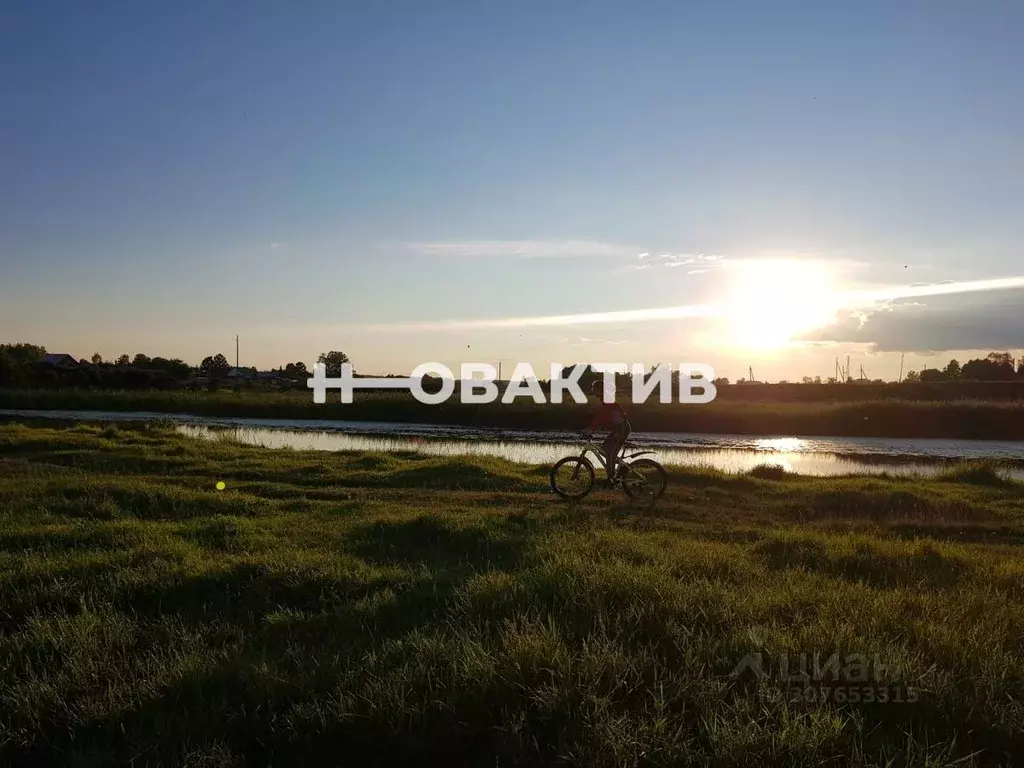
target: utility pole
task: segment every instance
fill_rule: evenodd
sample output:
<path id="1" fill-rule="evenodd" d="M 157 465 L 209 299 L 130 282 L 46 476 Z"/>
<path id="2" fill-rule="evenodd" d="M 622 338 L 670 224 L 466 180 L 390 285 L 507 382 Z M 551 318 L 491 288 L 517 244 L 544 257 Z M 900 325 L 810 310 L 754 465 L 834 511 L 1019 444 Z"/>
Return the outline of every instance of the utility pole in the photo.
<path id="1" fill-rule="evenodd" d="M 239 366 L 239 337 L 240 336 L 236 335 L 236 365 L 235 367 L 237 372 Z"/>
<path id="2" fill-rule="evenodd" d="M 844 376 L 844 383 L 849 381 L 850 377 L 850 357 L 851 356 L 847 355 L 845 375 Z"/>
<path id="3" fill-rule="evenodd" d="M 901 362 L 898 383 L 901 383 L 902 381 L 903 368 L 904 364 L 905 353 L 901 353 Z"/>

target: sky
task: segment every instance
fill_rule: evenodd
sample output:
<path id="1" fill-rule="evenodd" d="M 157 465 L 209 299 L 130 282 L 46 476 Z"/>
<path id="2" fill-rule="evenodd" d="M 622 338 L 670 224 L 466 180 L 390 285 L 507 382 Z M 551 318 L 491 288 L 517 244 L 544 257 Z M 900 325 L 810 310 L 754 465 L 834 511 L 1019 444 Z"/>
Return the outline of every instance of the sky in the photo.
<path id="1" fill-rule="evenodd" d="M 876 379 L 998 350 L 1024 348 L 1024 88 L 1024 4 L 945 2 L 454 2 L 51 3 L 6 2 L 0 27 L 0 341 L 36 343 L 78 356 L 146 353 L 192 361 L 220 351 L 232 359 L 238 334 L 241 364 L 269 368 L 341 348 L 362 373 L 406 373 L 421 362 L 529 362 L 542 371 L 552 362 L 708 363 L 722 376 L 776 380 L 833 374 L 836 357 Z"/>

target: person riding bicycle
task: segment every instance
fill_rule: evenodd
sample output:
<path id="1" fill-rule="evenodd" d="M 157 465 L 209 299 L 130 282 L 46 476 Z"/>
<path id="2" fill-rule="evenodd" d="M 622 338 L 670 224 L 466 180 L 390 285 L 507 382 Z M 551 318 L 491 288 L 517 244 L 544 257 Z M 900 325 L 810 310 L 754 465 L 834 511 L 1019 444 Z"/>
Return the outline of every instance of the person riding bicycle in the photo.
<path id="1" fill-rule="evenodd" d="M 593 383 L 590 389 L 590 394 L 599 399 L 599 408 L 586 431 L 589 435 L 601 428 L 607 428 L 611 431 L 605 438 L 601 446 L 601 450 L 606 460 L 605 467 L 608 480 L 612 481 L 616 474 L 615 470 L 618 463 L 618 453 L 632 431 L 625 411 L 617 401 L 605 402 L 604 393 L 604 383 L 600 380 Z"/>

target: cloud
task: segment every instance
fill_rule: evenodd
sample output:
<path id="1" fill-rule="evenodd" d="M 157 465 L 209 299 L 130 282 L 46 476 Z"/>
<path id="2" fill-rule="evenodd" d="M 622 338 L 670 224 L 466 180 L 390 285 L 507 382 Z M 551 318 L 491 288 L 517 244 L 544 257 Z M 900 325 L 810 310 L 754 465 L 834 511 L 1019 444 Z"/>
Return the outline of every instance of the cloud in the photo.
<path id="1" fill-rule="evenodd" d="M 631 342 L 623 340 L 597 339 L 581 337 L 571 341 L 572 344 L 579 345 L 605 345 L 614 346 L 628 344 Z"/>
<path id="2" fill-rule="evenodd" d="M 884 349 L 978 349 L 990 346 L 1021 346 L 1024 341 L 1024 315 L 1021 311 L 1024 276 L 917 286 L 893 286 L 837 293 L 829 299 L 841 320 L 801 337 L 805 341 L 874 343 Z M 748 312 L 747 307 L 734 303 L 708 303 L 641 309 L 572 314 L 470 319 L 455 319 L 419 322 L 347 326 L 350 331 L 379 332 L 415 332 L 489 328 L 558 327 L 592 324 L 629 323 L 677 319 L 727 317 Z M 883 324 L 877 319 L 898 311 L 912 314 L 902 316 L 912 319 L 913 312 L 934 308 L 935 300 L 926 304 L 907 300 L 925 297 L 946 298 L 958 297 L 963 304 L 973 306 L 974 318 L 987 317 L 989 323 L 975 323 L 975 331 L 989 330 L 989 341 L 981 340 L 981 346 L 967 347 L 944 343 L 942 347 L 894 345 L 876 330 Z M 947 315 L 932 315 L 932 320 L 937 324 L 959 322 L 955 314 L 951 317 Z M 954 326 L 948 331 L 951 337 L 958 334 Z M 872 322 L 877 324 L 869 331 L 865 330 Z M 927 329 L 927 314 L 922 329 Z M 1012 337 L 1015 341 L 1000 341 Z"/>
<path id="3" fill-rule="evenodd" d="M 348 327 L 352 331 L 383 332 L 417 332 L 493 328 L 548 327 L 559 327 L 592 324 L 626 323 L 670 319 L 709 317 L 721 313 L 721 309 L 713 305 L 699 304 L 656 308 L 603 312 L 557 315 L 475 319 L 464 319 L 355 326 Z"/>
<path id="4" fill-rule="evenodd" d="M 715 267 L 721 266 L 726 260 L 721 256 L 712 254 L 696 253 L 664 253 L 653 255 L 649 253 L 640 253 L 637 258 L 643 263 L 636 264 L 635 269 L 672 268 L 690 266 L 696 266 L 700 268 L 691 270 L 686 274 L 699 274 Z"/>
<path id="5" fill-rule="evenodd" d="M 637 253 L 635 248 L 613 243 L 588 240 L 468 240 L 460 241 L 425 242 L 407 243 L 407 247 L 423 255 L 440 258 L 504 258 L 517 259 L 583 257 L 626 257 Z"/>
<path id="6" fill-rule="evenodd" d="M 953 350 L 1018 349 L 1024 346 L 1024 288 L 1011 289 L 993 293 L 972 292 L 936 294 L 927 302 L 906 300 L 900 296 L 871 308 L 841 312 L 835 323 L 804 335 L 803 340 L 820 342 L 871 344 L 876 351 L 934 352 Z M 949 282 L 940 285 L 944 287 L 958 285 Z"/>
<path id="7" fill-rule="evenodd" d="M 289 244 L 283 241 L 272 241 L 269 247 L 273 250 L 278 250 L 287 248 Z"/>

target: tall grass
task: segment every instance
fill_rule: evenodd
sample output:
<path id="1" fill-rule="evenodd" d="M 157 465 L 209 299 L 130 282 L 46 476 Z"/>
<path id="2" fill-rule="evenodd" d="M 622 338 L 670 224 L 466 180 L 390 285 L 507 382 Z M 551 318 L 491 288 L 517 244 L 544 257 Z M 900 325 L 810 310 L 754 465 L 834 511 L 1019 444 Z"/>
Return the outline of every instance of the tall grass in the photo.
<path id="1" fill-rule="evenodd" d="M 194 441 L 158 428 L 52 429 L 0 426 L 0 763 L 12 765 L 280 765 L 850 765 L 1012 765 L 1024 761 L 1024 555 L 1024 516 L 1019 485 L 978 484 L 952 476 L 942 481 L 725 475 L 707 469 L 672 473 L 668 492 L 654 510 L 635 509 L 613 492 L 598 493 L 578 508 L 558 502 L 546 490 L 546 469 L 475 457 L 273 451 L 223 442 Z M 778 666 L 817 655 L 881 660 L 867 683 L 844 671 L 826 685 L 859 692 L 857 700 L 807 699 L 805 686 L 780 680 Z M 733 675 L 739 663 L 758 654 L 772 676 Z M 888 701 L 864 701 L 865 689 L 887 692 Z"/>
<path id="2" fill-rule="evenodd" d="M 221 391 L 217 392 L 170 391 L 0 390 L 0 408 L 185 413 L 203 416 L 303 419 L 326 419 L 440 424 L 510 429 L 575 430 L 588 423 L 593 406 L 570 403 L 542 405 L 520 400 L 513 404 L 461 404 L 456 398 L 436 406 L 423 405 L 406 393 L 366 394 L 343 406 L 339 401 L 316 405 L 308 392 Z M 827 435 L 1024 440 L 1024 401 L 953 400 L 943 401 L 878 400 L 823 402 L 744 402 L 722 398 L 703 406 L 652 402 L 628 407 L 633 428 L 640 430 L 765 435 Z"/>
<path id="3" fill-rule="evenodd" d="M 996 487 L 1015 486 L 1014 482 L 1010 476 L 1008 467 L 999 462 L 990 460 L 963 461 L 943 469 L 936 474 L 936 478 L 941 481 Z"/>

